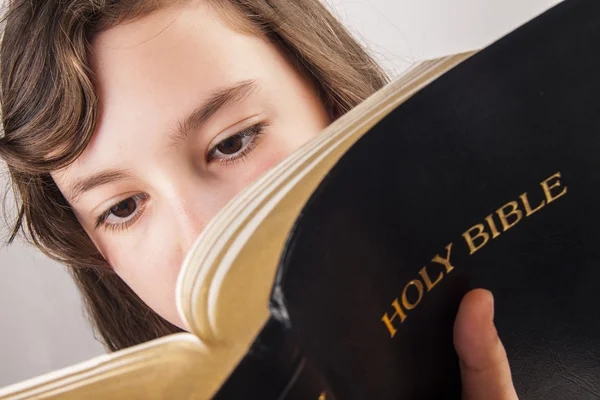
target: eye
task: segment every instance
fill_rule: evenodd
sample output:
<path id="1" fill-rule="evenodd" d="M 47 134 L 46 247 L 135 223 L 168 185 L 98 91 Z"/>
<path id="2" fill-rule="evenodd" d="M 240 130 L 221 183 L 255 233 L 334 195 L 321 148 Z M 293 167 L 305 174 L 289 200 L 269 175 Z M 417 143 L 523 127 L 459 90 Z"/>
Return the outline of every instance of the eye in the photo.
<path id="1" fill-rule="evenodd" d="M 111 214 L 119 218 L 126 218 L 133 214 L 137 207 L 135 200 L 131 197 L 113 206 L 110 210 Z"/>
<path id="2" fill-rule="evenodd" d="M 96 228 L 103 226 L 109 228 L 120 228 L 124 229 L 132 225 L 139 217 L 143 208 L 144 203 L 148 196 L 144 193 L 140 193 L 120 201 L 109 208 L 99 216 L 96 224 Z"/>
<path id="3" fill-rule="evenodd" d="M 221 154 L 228 155 L 234 154 L 238 152 L 243 148 L 244 148 L 251 138 L 246 136 L 247 137 L 240 137 L 237 135 L 235 135 L 229 138 L 228 138 L 220 143 L 215 147 L 216 152 L 220 152 Z"/>
<path id="4" fill-rule="evenodd" d="M 256 146 L 258 144 L 259 136 L 263 134 L 267 123 L 259 123 L 243 130 L 227 138 L 220 142 L 211 149 L 207 155 L 207 162 L 218 161 L 228 163 L 243 158 L 253 150 Z"/>

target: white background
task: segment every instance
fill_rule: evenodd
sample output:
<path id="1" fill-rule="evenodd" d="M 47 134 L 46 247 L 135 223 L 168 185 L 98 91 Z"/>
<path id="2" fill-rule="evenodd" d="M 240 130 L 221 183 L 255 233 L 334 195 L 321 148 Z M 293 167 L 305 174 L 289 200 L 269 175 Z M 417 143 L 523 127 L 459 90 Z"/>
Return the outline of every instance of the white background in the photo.
<path id="1" fill-rule="evenodd" d="M 0 386 L 8 384 L 81 361 L 103 352 L 102 346 L 94 339 L 85 319 L 77 292 L 63 268 L 21 244 L 0 249 Z M 403 70 L 410 62 L 484 47 L 561 0 L 325 0 L 333 11 L 363 43 L 369 47 L 377 59 L 394 75 Z"/>

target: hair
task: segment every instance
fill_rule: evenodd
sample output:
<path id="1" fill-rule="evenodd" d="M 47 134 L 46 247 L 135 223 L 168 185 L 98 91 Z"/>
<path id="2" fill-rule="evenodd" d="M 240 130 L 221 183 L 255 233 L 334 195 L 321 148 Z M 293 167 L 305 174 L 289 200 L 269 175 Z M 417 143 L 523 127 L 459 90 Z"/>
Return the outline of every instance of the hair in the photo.
<path id="1" fill-rule="evenodd" d="M 6 13 L 3 19 L 4 31 L 0 49 L 0 108 L 3 130 L 0 140 L 0 155 L 8 166 L 17 210 L 8 243 L 21 235 L 48 256 L 67 266 L 82 295 L 89 319 L 108 350 L 113 351 L 181 331 L 153 311 L 114 273 L 85 232 L 49 173 L 70 165 L 84 150 L 95 129 L 98 101 L 94 86 L 94 76 L 89 64 L 90 44 L 94 36 L 118 24 L 135 20 L 174 2 L 154 0 L 8 0 Z M 215 6 L 235 27 L 258 34 L 283 47 L 298 67 L 314 80 L 323 101 L 333 120 L 345 113 L 387 83 L 388 78 L 380 67 L 318 0 L 203 0 Z"/>

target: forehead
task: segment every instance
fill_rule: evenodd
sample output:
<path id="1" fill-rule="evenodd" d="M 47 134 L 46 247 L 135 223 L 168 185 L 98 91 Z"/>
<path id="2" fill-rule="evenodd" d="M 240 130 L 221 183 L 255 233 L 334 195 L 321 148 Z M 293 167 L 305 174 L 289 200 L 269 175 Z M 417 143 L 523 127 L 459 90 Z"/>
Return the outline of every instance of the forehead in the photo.
<path id="1" fill-rule="evenodd" d="M 187 86 L 190 79 L 201 81 L 208 86 L 212 82 L 221 81 L 225 74 L 234 72 L 231 68 L 236 59 L 235 55 L 248 38 L 226 26 L 213 7 L 209 7 L 203 2 L 192 2 L 182 6 L 165 8 L 150 14 L 136 21 L 116 26 L 97 36 L 92 43 L 91 66 L 96 76 L 97 90 L 105 113 L 110 112 L 111 105 L 128 100 L 132 97 L 139 101 L 142 94 L 147 98 L 155 94 L 164 94 L 161 90 L 169 86 L 175 91 Z"/>
<path id="2" fill-rule="evenodd" d="M 161 9 L 134 21 L 116 26 L 100 34 L 92 41 L 91 62 L 99 104 L 97 126 L 92 139 L 84 152 L 73 164 L 56 176 L 83 175 L 99 168 L 111 168 L 116 160 L 134 159 L 151 150 L 144 145 L 152 146 L 153 134 L 169 133 L 176 121 L 200 103 L 209 94 L 217 89 L 235 82 L 256 78 L 265 73 L 264 59 L 267 43 L 258 36 L 234 28 L 222 18 L 222 10 L 218 10 L 202 1 Z M 149 139 L 147 143 L 140 143 L 140 138 Z"/>

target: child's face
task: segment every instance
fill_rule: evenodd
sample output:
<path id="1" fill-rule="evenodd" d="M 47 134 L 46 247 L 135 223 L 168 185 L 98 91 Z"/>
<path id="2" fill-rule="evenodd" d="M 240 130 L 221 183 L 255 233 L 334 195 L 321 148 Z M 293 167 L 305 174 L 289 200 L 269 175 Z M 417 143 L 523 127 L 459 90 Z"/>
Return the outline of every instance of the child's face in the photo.
<path id="1" fill-rule="evenodd" d="M 97 129 L 85 152 L 69 167 L 52 175 L 86 231 L 117 274 L 155 311 L 175 325 L 183 326 L 176 312 L 174 296 L 177 275 L 186 253 L 198 234 L 225 203 L 266 170 L 320 132 L 330 121 L 316 91 L 275 46 L 259 38 L 238 32 L 222 21 L 218 11 L 201 4 L 161 10 L 134 22 L 120 25 L 98 36 L 93 43 L 93 67 L 100 104 Z"/>

